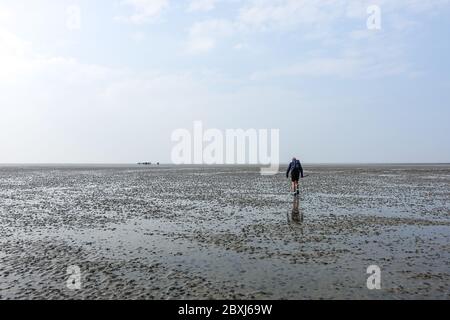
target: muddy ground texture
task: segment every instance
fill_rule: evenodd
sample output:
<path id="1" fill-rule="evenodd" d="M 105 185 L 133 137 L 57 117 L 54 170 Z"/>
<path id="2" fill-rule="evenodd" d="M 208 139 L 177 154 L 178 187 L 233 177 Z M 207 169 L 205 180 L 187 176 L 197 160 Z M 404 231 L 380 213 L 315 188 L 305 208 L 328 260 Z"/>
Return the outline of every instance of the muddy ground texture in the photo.
<path id="1" fill-rule="evenodd" d="M 120 166 L 0 167 L 0 299 L 340 299 L 345 298 L 368 299 L 450 299 L 450 166 L 306 166 L 307 177 L 301 181 L 301 194 L 298 202 L 288 191 L 289 182 L 282 173 L 276 176 L 261 176 L 256 167 L 154 167 Z M 367 290 L 368 265 L 377 265 L 381 268 L 382 290 Z M 66 273 L 69 266 L 79 266 L 81 290 L 72 290 L 67 285 L 70 275 Z"/>

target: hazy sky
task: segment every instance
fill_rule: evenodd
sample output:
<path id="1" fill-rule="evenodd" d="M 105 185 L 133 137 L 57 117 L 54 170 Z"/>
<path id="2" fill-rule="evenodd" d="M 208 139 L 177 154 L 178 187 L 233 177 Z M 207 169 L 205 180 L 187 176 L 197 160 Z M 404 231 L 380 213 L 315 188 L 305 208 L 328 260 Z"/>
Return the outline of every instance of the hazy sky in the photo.
<path id="1" fill-rule="evenodd" d="M 450 162 L 450 2 L 446 0 L 373 0 L 369 1 L 317 0 L 95 0 L 0 0 L 0 163 L 122 162 L 154 161 L 169 162 L 172 147 L 171 134 L 177 128 L 192 128 L 194 120 L 201 120 L 206 128 L 280 129 L 282 160 L 287 162 L 292 155 L 299 155 L 304 162 Z M 367 30 L 367 6 L 377 4 L 381 9 L 381 30 Z"/>

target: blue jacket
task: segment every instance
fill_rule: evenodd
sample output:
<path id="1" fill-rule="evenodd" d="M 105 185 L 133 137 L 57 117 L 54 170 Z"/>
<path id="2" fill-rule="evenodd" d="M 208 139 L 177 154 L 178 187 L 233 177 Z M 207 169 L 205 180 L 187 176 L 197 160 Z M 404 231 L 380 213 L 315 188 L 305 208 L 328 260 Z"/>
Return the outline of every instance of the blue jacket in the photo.
<path id="1" fill-rule="evenodd" d="M 295 160 L 290 163 L 286 173 L 286 177 L 288 177 L 290 172 L 295 170 L 296 169 L 300 171 L 301 177 L 302 179 L 304 176 L 304 174 L 302 166 L 299 160 Z"/>

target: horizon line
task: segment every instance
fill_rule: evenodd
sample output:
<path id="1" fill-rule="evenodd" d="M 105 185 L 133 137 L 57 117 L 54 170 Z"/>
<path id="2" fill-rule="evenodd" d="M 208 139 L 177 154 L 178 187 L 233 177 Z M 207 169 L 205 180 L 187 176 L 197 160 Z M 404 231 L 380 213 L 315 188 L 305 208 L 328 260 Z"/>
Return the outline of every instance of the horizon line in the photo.
<path id="1" fill-rule="evenodd" d="M 134 163 L 128 162 L 47 162 L 26 162 L 22 163 L 18 162 L 16 163 L 0 163 L 0 166 L 5 166 L 22 165 L 26 166 L 31 165 L 45 166 L 50 165 L 130 165 L 153 166 L 157 166 L 159 162 L 152 163 L 149 165 L 144 165 L 145 162 L 138 162 Z M 450 162 L 302 162 L 303 165 L 450 165 Z M 159 165 L 162 166 L 166 165 L 177 166 L 266 166 L 270 164 L 182 164 L 164 163 L 160 162 Z M 285 165 L 289 164 L 289 162 L 280 162 L 279 165 Z"/>

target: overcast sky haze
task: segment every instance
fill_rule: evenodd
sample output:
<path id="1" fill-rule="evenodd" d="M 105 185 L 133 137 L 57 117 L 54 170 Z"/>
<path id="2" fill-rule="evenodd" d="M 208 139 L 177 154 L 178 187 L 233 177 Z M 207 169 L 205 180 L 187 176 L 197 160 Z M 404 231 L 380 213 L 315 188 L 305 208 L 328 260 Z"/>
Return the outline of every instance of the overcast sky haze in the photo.
<path id="1" fill-rule="evenodd" d="M 280 129 L 282 162 L 286 162 L 295 154 L 307 163 L 360 162 L 450 162 L 450 2 L 446 0 L 373 0 L 369 1 L 319 0 L 79 0 L 0 0 L 0 163 L 134 163 L 140 161 L 169 162 L 172 148 L 171 133 L 178 128 L 192 129 L 193 121 L 201 120 L 206 128 Z M 367 7 L 374 4 L 381 8 L 381 30 L 367 30 Z"/>

